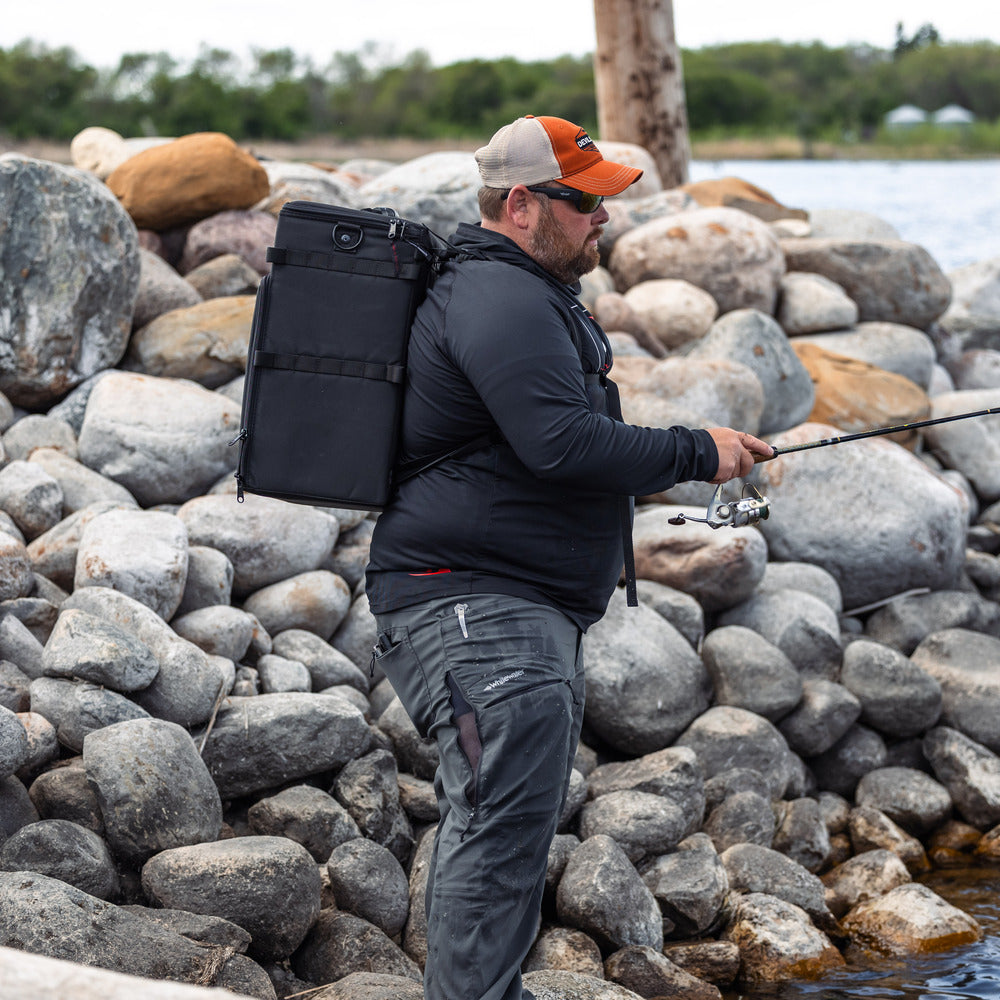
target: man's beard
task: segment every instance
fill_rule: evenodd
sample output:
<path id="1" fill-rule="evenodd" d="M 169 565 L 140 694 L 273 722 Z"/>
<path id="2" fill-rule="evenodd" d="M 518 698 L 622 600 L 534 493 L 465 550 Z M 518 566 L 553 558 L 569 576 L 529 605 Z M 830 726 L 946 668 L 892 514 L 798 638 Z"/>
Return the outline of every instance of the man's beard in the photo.
<path id="1" fill-rule="evenodd" d="M 581 276 L 595 269 L 600 260 L 598 248 L 588 242 L 581 245 L 573 244 L 555 220 L 551 207 L 543 196 L 539 196 L 541 210 L 538 224 L 532 235 L 528 249 L 529 255 L 546 270 L 562 283 L 571 284 L 579 280 Z M 588 241 L 600 233 L 600 229 L 596 229 L 588 234 Z"/>

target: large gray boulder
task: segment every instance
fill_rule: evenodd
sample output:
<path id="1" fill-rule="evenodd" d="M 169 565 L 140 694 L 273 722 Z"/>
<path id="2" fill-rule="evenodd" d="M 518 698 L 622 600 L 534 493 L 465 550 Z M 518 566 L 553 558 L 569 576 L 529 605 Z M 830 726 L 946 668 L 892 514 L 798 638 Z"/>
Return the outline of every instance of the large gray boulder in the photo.
<path id="1" fill-rule="evenodd" d="M 127 346 L 140 275 L 138 235 L 131 219 L 105 185 L 85 173 L 61 165 L 14 154 L 0 156 L 0 215 L 5 221 L 0 260 L 0 389 L 16 404 L 34 408 L 53 402 L 90 376 L 119 362 Z"/>
<path id="2" fill-rule="evenodd" d="M 768 434 L 788 429 L 806 420 L 814 405 L 815 391 L 810 375 L 792 348 L 784 332 L 766 309 L 758 308 L 738 308 L 724 315 L 713 324 L 707 335 L 692 348 L 688 355 L 693 360 L 725 358 L 742 364 L 754 372 L 763 387 L 764 405 L 760 416 L 759 433 Z"/>
<path id="3" fill-rule="evenodd" d="M 224 396 L 187 381 L 115 371 L 100 380 L 90 393 L 79 438 L 80 462 L 126 487 L 144 508 L 163 503 L 181 503 L 204 492 L 223 475 L 234 470 L 237 457 L 228 442 L 237 434 L 241 407 Z"/>
<path id="4" fill-rule="evenodd" d="M 925 734 L 922 745 L 923 751 L 936 777 L 947 788 L 957 810 L 966 821 L 982 829 L 991 828 L 1000 822 L 1000 758 L 986 747 L 949 727 L 939 726 Z"/>
<path id="5" fill-rule="evenodd" d="M 619 749 L 634 754 L 648 753 L 668 746 L 708 705 L 709 681 L 703 663 L 684 638 L 656 612 L 643 605 L 635 609 L 627 608 L 623 593 L 619 592 L 611 599 L 606 617 L 589 629 L 584 638 L 585 658 L 588 664 L 586 722 L 604 739 Z"/>
<path id="6" fill-rule="evenodd" d="M 121 693 L 87 682 L 60 678 L 40 677 L 32 681 L 30 688 L 31 710 L 47 719 L 56 729 L 59 743 L 78 752 L 82 750 L 85 738 L 88 734 L 119 722 L 148 717 L 149 713 Z"/>
<path id="7" fill-rule="evenodd" d="M 960 351 L 980 347 L 994 349 L 1000 348 L 1000 257 L 994 257 L 957 268 L 947 274 L 952 286 L 952 299 L 946 311 L 939 319 L 939 324 L 950 336 Z"/>
<path id="8" fill-rule="evenodd" d="M 779 241 L 789 270 L 820 273 L 841 286 L 858 305 L 860 320 L 894 322 L 926 330 L 947 308 L 951 298 L 951 284 L 930 255 L 923 247 L 897 240 L 869 241 L 829 238 L 787 238 Z"/>
<path id="9" fill-rule="evenodd" d="M 38 955 L 68 959 L 82 966 L 94 966 L 155 980 L 166 979 L 190 983 L 221 983 L 248 959 L 206 947 L 143 916 L 136 915 L 51 877 L 21 871 L 0 873 L 0 946 L 20 949 Z M 5 969 L 3 985 L 9 984 Z M 67 994 L 63 983 L 61 997 Z"/>
<path id="10" fill-rule="evenodd" d="M 300 945 L 320 912 L 321 881 L 317 866 L 306 849 L 286 838 L 250 836 L 165 850 L 149 859 L 142 868 L 142 890 L 156 905 L 223 917 L 251 934 L 250 954 L 266 962 L 286 958 Z"/>
<path id="11" fill-rule="evenodd" d="M 165 620 L 169 620 L 179 607 L 185 586 L 188 564 L 188 539 L 184 524 L 174 515 L 164 511 L 142 510 L 115 510 L 96 517 L 86 525 L 81 535 L 73 588 L 96 586 L 110 588 L 129 595 L 149 607 Z"/>
<path id="12" fill-rule="evenodd" d="M 763 717 L 740 708 L 717 706 L 707 710 L 695 720 L 676 741 L 677 745 L 691 748 L 695 752 L 702 774 L 708 778 L 735 767 L 753 768 L 764 775 L 772 798 L 782 798 L 792 774 L 792 755 L 784 738 L 775 726 Z"/>
<path id="13" fill-rule="evenodd" d="M 140 278 L 136 303 L 133 318 L 133 325 L 137 330 L 162 314 L 175 309 L 186 308 L 202 301 L 202 295 L 159 255 L 140 246 Z"/>
<path id="14" fill-rule="evenodd" d="M 107 842 L 94 832 L 76 823 L 60 819 L 47 819 L 26 825 L 13 834 L 0 848 L 0 871 L 30 871 L 57 879 L 100 899 L 115 901 L 120 892 L 120 879 Z"/>
<path id="15" fill-rule="evenodd" d="M 152 682 L 159 670 L 159 663 L 148 647 L 129 632 L 114 623 L 77 609 L 65 609 L 60 615 L 43 651 L 42 665 L 46 676 L 68 679 L 78 678 L 125 693 L 142 689 Z"/>
<path id="16" fill-rule="evenodd" d="M 178 635 L 153 610 L 134 598 L 107 587 L 93 586 L 79 588 L 62 604 L 63 610 L 78 609 L 122 627 L 147 646 L 160 664 L 160 668 L 152 682 L 133 695 L 135 701 L 152 715 L 189 727 L 199 725 L 208 719 L 221 690 L 232 682 L 225 671 L 201 649 Z"/>
<path id="17" fill-rule="evenodd" d="M 461 222 L 474 223 L 480 221 L 477 193 L 482 183 L 474 157 L 469 153 L 447 151 L 430 153 L 399 165 L 362 185 L 358 192 L 360 204 L 391 206 L 404 218 L 417 219 L 446 238 Z"/>
<path id="18" fill-rule="evenodd" d="M 254 1000 L 246 994 L 233 983 L 231 989 L 213 988 L 131 975 L 82 965 L 78 963 L 0 947 L 0 978 L 12 997 L 30 997 L 34 1000 L 65 1000 L 66 982 L 71 982 L 74 1000 L 132 1000 L 141 995 L 144 1000 Z M 267 997 L 267 993 L 260 993 L 257 1000 Z M 267 974 L 255 966 L 264 979 Z M 232 965 L 237 965 L 237 956 L 233 956 Z"/>
<path id="19" fill-rule="evenodd" d="M 219 713 L 210 732 L 198 735 L 199 742 L 204 739 L 203 757 L 224 799 L 280 786 L 296 779 L 326 771 L 337 771 L 366 752 L 372 736 L 361 712 L 342 698 L 318 694 L 286 692 L 247 698 L 229 698 Z"/>
<path id="20" fill-rule="evenodd" d="M 180 508 L 177 515 L 186 526 L 190 544 L 215 548 L 227 556 L 233 567 L 233 592 L 239 597 L 295 575 L 315 570 L 330 551 L 338 536 L 339 528 L 336 520 L 312 508 L 265 497 L 247 496 L 241 505 L 230 495 L 209 495 L 194 498 Z"/>
<path id="21" fill-rule="evenodd" d="M 125 721 L 89 734 L 84 740 L 83 755 L 88 781 L 98 800 L 108 841 L 118 855 L 137 863 L 162 850 L 216 839 L 223 823 L 220 795 L 190 735 L 177 724 L 157 719 Z"/>
<path id="22" fill-rule="evenodd" d="M 808 453 L 782 455 L 757 467 L 759 489 L 772 501 L 771 516 L 760 524 L 773 560 L 814 562 L 832 574 L 840 586 L 846 608 L 851 609 L 915 588 L 946 589 L 955 586 L 964 561 L 966 524 L 962 494 L 898 444 L 876 439 L 817 449 Z M 771 439 L 778 448 L 842 435 L 841 431 L 829 425 L 808 423 Z"/>
<path id="23" fill-rule="evenodd" d="M 926 428 L 925 433 L 927 442 L 945 465 L 962 473 L 969 481 L 980 498 L 988 504 L 1000 498 L 1000 415 L 989 415 L 973 419 L 948 422 Z M 1000 388 L 958 391 L 940 394 L 931 400 L 931 418 L 936 419 L 993 408 L 1000 406 Z"/>
<path id="24" fill-rule="evenodd" d="M 620 847 L 609 837 L 598 834 L 583 842 L 570 856 L 558 888 L 557 903 L 560 922 L 584 931 L 609 950 L 631 944 L 661 949 L 663 944 L 662 919 L 658 903 Z"/>
<path id="25" fill-rule="evenodd" d="M 901 652 L 881 643 L 860 639 L 849 643 L 844 653 L 840 681 L 861 703 L 861 721 L 891 737 L 899 739 L 911 738 L 926 732 L 937 722 L 941 711 L 941 684 Z"/>
<path id="26" fill-rule="evenodd" d="M 957 628 L 938 631 L 926 637 L 912 654 L 912 661 L 938 681 L 942 691 L 941 725 L 955 729 L 996 753 L 1000 753 L 1000 677 L 996 668 L 1000 660 L 1000 639 L 963 629 Z"/>

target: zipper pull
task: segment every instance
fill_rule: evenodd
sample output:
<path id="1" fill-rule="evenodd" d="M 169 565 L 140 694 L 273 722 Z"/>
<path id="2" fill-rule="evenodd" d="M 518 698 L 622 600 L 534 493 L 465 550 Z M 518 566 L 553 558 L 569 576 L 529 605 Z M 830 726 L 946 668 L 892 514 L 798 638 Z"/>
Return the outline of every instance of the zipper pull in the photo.
<path id="1" fill-rule="evenodd" d="M 469 608 L 468 604 L 462 603 L 455 604 L 454 610 L 458 618 L 459 623 L 464 638 L 469 638 L 466 620 L 466 613 Z"/>
<path id="2" fill-rule="evenodd" d="M 228 442 L 228 447 L 232 447 L 238 443 L 246 439 L 248 433 L 246 427 L 242 427 L 240 430 L 238 435 Z"/>

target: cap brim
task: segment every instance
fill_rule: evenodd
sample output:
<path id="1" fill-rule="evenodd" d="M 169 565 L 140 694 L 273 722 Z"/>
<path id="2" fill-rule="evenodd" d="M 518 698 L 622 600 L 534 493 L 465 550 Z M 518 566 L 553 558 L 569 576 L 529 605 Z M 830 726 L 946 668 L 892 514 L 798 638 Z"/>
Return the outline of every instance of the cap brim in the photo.
<path id="1" fill-rule="evenodd" d="M 589 193 L 610 196 L 619 194 L 640 178 L 643 172 L 641 169 L 603 159 L 571 175 L 557 178 L 561 183 L 569 187 Z"/>

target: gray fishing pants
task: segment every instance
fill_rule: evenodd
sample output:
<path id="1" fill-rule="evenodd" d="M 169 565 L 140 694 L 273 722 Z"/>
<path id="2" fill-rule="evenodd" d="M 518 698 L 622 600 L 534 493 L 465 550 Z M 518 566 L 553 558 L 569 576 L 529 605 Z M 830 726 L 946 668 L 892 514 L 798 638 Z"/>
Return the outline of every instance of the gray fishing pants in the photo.
<path id="1" fill-rule="evenodd" d="M 430 867 L 426 899 L 428 955 L 424 975 L 425 1000 L 524 1000 L 533 996 L 522 988 L 520 967 L 537 933 L 549 850 L 564 803 L 582 724 L 584 685 L 580 629 L 559 611 L 525 600 L 492 593 L 437 600 L 378 616 L 377 660 L 421 735 L 435 738 L 441 755 L 435 783 L 440 815 Z"/>

